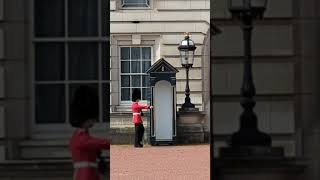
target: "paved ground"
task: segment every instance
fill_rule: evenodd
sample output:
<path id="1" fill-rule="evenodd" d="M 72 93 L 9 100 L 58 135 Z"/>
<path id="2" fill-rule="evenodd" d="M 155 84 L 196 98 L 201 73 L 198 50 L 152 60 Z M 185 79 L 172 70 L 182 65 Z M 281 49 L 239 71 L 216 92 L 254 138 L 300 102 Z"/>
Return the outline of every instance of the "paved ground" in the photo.
<path id="1" fill-rule="evenodd" d="M 124 145 L 112 145 L 110 153 L 111 160 L 110 169 L 111 180 L 209 180 L 210 168 L 210 164 L 209 145 L 199 145 L 177 146 L 147 146 L 143 148 L 133 148 L 132 146 Z"/>

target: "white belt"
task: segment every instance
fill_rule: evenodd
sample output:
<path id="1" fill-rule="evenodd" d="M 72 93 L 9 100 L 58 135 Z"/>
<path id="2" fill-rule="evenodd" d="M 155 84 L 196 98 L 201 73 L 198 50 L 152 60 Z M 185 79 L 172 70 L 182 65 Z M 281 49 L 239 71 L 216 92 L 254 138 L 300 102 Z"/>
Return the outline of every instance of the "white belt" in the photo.
<path id="1" fill-rule="evenodd" d="M 133 113 L 133 115 L 141 115 L 141 113 Z"/>
<path id="2" fill-rule="evenodd" d="M 82 161 L 80 162 L 76 162 L 73 164 L 75 169 L 84 168 L 92 167 L 93 168 L 97 168 L 98 167 L 97 163 L 93 162 Z"/>

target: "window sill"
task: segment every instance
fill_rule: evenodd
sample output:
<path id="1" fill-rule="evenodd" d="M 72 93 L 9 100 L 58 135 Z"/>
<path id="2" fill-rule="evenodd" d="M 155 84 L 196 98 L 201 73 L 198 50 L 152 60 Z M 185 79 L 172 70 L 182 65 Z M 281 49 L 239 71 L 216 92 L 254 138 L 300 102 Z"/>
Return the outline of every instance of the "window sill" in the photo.
<path id="1" fill-rule="evenodd" d="M 153 10 L 153 8 L 149 7 L 121 7 L 117 10 L 130 10 L 128 11 L 133 10 Z"/>
<path id="2" fill-rule="evenodd" d="M 131 104 L 125 104 L 118 106 L 113 106 L 115 107 L 111 109 L 110 114 L 111 115 L 113 115 L 118 116 L 116 115 L 123 116 L 130 115 L 130 116 L 132 115 Z M 145 105 L 148 103 L 140 102 L 140 103 Z M 149 110 L 142 110 L 143 112 L 147 112 Z"/>

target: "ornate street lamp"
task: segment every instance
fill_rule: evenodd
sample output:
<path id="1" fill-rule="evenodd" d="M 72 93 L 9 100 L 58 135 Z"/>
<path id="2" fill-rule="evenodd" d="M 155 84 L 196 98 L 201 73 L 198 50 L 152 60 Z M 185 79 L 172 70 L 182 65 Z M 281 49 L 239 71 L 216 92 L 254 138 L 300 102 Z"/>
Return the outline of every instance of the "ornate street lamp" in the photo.
<path id="1" fill-rule="evenodd" d="M 249 16 L 251 17 L 251 19 L 257 18 L 262 19 L 263 17 L 264 12 L 265 12 L 268 1 L 269 0 L 228 0 L 229 10 L 234 18 L 236 16 L 240 17 Z"/>
<path id="2" fill-rule="evenodd" d="M 242 20 L 242 28 L 244 36 L 244 44 L 245 48 L 244 52 L 245 56 L 243 81 L 241 89 L 241 96 L 242 94 L 241 105 L 244 110 L 240 116 L 240 127 L 239 131 L 234 133 L 231 138 L 231 147 L 247 147 L 258 146 L 271 147 L 271 138 L 268 134 L 261 132 L 258 128 L 257 117 L 253 110 L 256 103 L 253 98 L 256 93 L 252 75 L 252 66 L 251 43 L 251 35 L 253 27 L 252 22 L 255 19 L 262 19 L 267 4 L 267 0 L 229 0 L 229 10 L 232 14 L 232 17 L 236 17 Z"/>
<path id="3" fill-rule="evenodd" d="M 190 33 L 185 33 L 185 39 L 181 41 L 180 45 L 179 45 L 178 49 L 180 53 L 181 58 L 181 62 L 182 66 L 186 68 L 186 78 L 187 78 L 186 82 L 185 95 L 186 95 L 184 104 L 183 104 L 181 109 L 179 110 L 186 111 L 196 111 L 199 109 L 195 108 L 195 105 L 191 103 L 190 95 L 189 80 L 189 69 L 193 66 L 194 60 L 194 53 L 196 49 L 196 47 L 193 41 L 190 39 L 189 34 Z"/>

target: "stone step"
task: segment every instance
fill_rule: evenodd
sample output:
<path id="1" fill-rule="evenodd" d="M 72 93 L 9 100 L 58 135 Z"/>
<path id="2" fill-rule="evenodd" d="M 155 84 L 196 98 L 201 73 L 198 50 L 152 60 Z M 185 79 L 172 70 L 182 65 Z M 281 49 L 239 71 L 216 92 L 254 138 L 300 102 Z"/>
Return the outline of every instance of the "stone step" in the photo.
<path id="1" fill-rule="evenodd" d="M 60 140 L 32 140 L 24 141 L 19 144 L 21 160 L 22 159 L 26 160 L 31 159 L 70 159 L 70 154 L 68 148 L 68 140 L 66 139 L 62 139 Z M 109 151 L 105 151 L 107 152 L 103 152 L 104 157 L 109 157 Z"/>
<path id="2" fill-rule="evenodd" d="M 3 180 L 59 180 L 68 180 L 72 179 L 73 173 L 73 169 L 71 161 L 67 159 L 62 160 L 35 160 L 3 161 L 0 162 L 0 179 Z M 109 179 L 109 175 L 102 178 L 105 179 Z M 108 166 L 107 170 L 107 174 L 110 174 Z"/>
<path id="3" fill-rule="evenodd" d="M 3 180 L 32 180 L 38 180 L 42 179 L 51 180 L 58 180 L 59 178 L 62 180 L 72 179 L 72 164 L 70 160 L 49 160 L 51 161 L 45 160 L 41 161 L 37 160 L 38 161 L 32 160 L 25 160 L 21 161 L 6 161 L 0 162 L 0 179 Z"/>
<path id="4" fill-rule="evenodd" d="M 70 154 L 67 147 L 68 141 L 66 140 L 30 140 L 28 141 L 24 141 L 20 143 L 20 151 L 21 159 L 65 159 L 70 158 Z"/>

